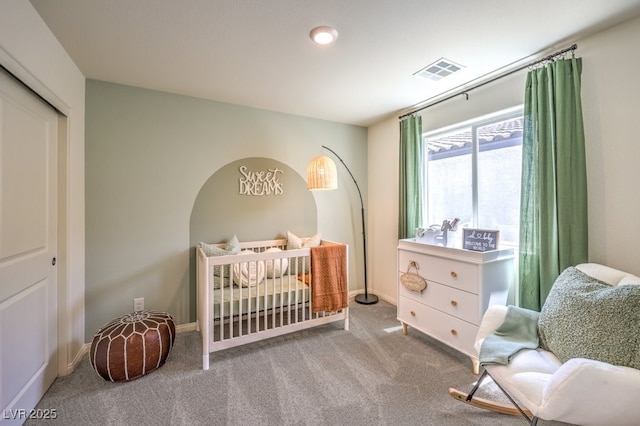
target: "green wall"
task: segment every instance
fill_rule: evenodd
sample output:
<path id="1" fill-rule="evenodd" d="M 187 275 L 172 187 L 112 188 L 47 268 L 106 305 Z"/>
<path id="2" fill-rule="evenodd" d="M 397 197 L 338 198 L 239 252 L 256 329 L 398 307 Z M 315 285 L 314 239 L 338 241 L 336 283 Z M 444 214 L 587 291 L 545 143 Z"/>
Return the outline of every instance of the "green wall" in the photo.
<path id="1" fill-rule="evenodd" d="M 249 158 L 263 158 L 282 163 L 299 175 L 296 181 L 304 180 L 307 162 L 316 155 L 333 155 L 322 150 L 321 145 L 327 145 L 341 156 L 357 179 L 366 201 L 367 187 L 367 128 L 319 120 L 92 80 L 87 80 L 85 145 L 86 201 L 86 341 L 90 342 L 96 330 L 107 322 L 132 310 L 134 298 L 145 297 L 145 308 L 171 312 L 178 325 L 195 321 L 195 292 L 190 279 L 190 220 L 198 194 L 207 181 L 219 170 L 236 161 Z M 312 192 L 317 210 L 317 229 L 324 238 L 349 244 L 350 291 L 363 288 L 360 204 L 357 192 L 346 170 L 336 161 L 340 177 L 338 191 Z M 242 240 L 263 239 L 261 224 L 247 223 L 243 232 L 250 234 L 253 227 L 258 238 L 247 237 Z M 300 206 L 309 205 L 307 192 L 300 195 Z"/>

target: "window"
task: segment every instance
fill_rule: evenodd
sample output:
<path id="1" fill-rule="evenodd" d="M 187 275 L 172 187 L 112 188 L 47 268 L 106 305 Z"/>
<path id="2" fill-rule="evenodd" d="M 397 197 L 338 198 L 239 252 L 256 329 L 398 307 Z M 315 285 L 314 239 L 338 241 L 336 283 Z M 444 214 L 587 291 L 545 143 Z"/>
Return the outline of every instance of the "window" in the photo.
<path id="1" fill-rule="evenodd" d="M 424 134 L 426 195 L 424 209 L 427 226 L 440 226 L 444 220 L 459 218 L 458 232 L 454 234 L 453 247 L 461 247 L 461 228 L 466 227 L 500 230 L 500 244 L 517 248 L 519 236 L 519 216 L 522 151 L 523 109 L 519 107 L 430 132 Z"/>

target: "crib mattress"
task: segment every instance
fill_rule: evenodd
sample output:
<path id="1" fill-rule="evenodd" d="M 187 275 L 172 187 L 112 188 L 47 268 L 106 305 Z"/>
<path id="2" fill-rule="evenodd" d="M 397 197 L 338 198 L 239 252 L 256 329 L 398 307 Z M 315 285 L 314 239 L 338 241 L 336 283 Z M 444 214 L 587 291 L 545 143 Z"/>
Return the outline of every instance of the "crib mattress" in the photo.
<path id="1" fill-rule="evenodd" d="M 220 286 L 221 282 L 214 283 L 218 288 L 214 288 L 212 292 L 212 300 L 214 319 L 226 318 L 234 316 L 249 314 L 270 309 L 281 308 L 309 302 L 309 286 L 291 274 L 278 278 L 266 278 L 256 286 L 250 287 L 240 287 L 236 285 Z M 217 275 L 214 279 L 220 279 Z"/>

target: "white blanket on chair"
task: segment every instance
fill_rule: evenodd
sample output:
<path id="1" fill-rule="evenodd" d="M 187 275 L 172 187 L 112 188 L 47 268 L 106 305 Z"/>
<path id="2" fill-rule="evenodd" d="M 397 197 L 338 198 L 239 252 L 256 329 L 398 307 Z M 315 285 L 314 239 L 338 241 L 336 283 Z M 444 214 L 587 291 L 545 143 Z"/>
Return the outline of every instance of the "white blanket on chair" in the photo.
<path id="1" fill-rule="evenodd" d="M 242 287 L 253 287 L 262 282 L 265 276 L 265 266 L 263 261 L 251 261 L 250 262 L 234 263 L 232 269 L 232 276 L 235 284 Z M 256 254 L 251 250 L 243 250 L 235 256 Z"/>

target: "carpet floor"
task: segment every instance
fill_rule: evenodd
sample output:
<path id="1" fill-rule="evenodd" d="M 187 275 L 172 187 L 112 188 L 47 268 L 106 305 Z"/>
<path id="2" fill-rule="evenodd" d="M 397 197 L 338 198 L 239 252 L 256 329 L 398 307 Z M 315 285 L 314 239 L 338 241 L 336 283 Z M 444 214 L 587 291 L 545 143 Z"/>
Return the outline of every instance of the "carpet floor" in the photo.
<path id="1" fill-rule="evenodd" d="M 350 304 L 350 331 L 340 328 L 342 323 L 329 324 L 211 354 L 211 369 L 203 372 L 201 362 L 201 336 L 196 332 L 179 333 L 165 366 L 132 382 L 111 383 L 102 379 L 92 368 L 86 355 L 71 375 L 56 379 L 36 408 L 55 411 L 57 419 L 27 420 L 26 425 L 392 425 L 526 425 L 524 418 L 495 413 L 469 406 L 450 397 L 447 391 L 450 386 L 468 392 L 478 376 L 472 374 L 470 361 L 467 357 L 415 330 L 403 336 L 394 305 L 382 301 L 374 305 Z M 501 398 L 490 384 L 479 391 L 478 396 Z M 539 421 L 539 425 L 558 425 L 562 423 Z"/>

